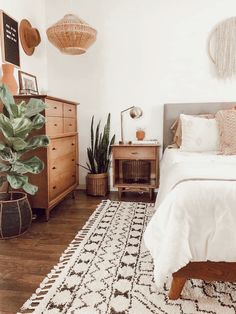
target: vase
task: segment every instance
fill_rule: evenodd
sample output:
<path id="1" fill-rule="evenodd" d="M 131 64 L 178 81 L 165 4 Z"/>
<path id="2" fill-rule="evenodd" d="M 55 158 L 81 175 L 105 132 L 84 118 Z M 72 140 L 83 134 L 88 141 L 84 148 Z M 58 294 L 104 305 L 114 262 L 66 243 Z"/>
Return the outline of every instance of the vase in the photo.
<path id="1" fill-rule="evenodd" d="M 13 95 L 16 95 L 17 93 L 18 87 L 17 82 L 14 76 L 14 66 L 15 65 L 6 63 L 7 64 L 2 64 L 2 69 L 3 75 L 1 80 L 8 88 Z"/>
<path id="2" fill-rule="evenodd" d="M 143 140 L 145 137 L 145 131 L 141 130 L 137 130 L 136 132 L 136 136 L 137 140 Z"/>

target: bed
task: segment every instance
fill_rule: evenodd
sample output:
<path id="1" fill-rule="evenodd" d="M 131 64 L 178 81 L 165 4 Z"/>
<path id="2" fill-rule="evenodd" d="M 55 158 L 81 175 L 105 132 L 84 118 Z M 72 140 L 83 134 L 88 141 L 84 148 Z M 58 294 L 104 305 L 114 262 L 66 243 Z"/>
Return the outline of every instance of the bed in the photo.
<path id="1" fill-rule="evenodd" d="M 215 113 L 221 109 L 232 108 L 236 103 L 195 103 L 193 104 L 165 104 L 164 109 L 164 128 L 163 139 L 164 153 L 161 165 L 160 188 L 156 203 L 156 212 L 148 225 L 144 235 L 145 243 L 154 260 L 154 275 L 157 285 L 162 286 L 168 276 L 173 278 L 169 294 L 169 299 L 178 299 L 187 279 L 197 279 L 236 282 L 236 155 L 226 156 L 218 155 L 217 152 L 206 152 L 202 153 L 182 152 L 178 149 L 170 149 L 166 147 L 171 143 L 172 137 L 170 128 L 175 120 L 181 113 L 193 115 L 205 113 Z"/>

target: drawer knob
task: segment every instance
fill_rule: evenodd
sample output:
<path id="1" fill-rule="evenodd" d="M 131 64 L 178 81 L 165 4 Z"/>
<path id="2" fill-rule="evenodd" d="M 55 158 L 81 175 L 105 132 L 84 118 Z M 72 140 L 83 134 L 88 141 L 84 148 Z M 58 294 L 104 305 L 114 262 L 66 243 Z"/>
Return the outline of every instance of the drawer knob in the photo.
<path id="1" fill-rule="evenodd" d="M 72 110 L 73 109 L 69 109 L 70 113 Z"/>
<path id="2" fill-rule="evenodd" d="M 69 124 L 69 126 L 72 126 L 72 124 Z"/>
<path id="3" fill-rule="evenodd" d="M 72 159 L 72 161 L 75 161 L 75 159 Z"/>
<path id="4" fill-rule="evenodd" d="M 54 147 L 51 149 L 55 151 L 57 149 Z"/>
<path id="5" fill-rule="evenodd" d="M 57 108 L 55 105 L 54 109 L 56 110 Z"/>
<path id="6" fill-rule="evenodd" d="M 137 155 L 139 153 L 137 152 L 131 152 L 132 155 Z"/>
<path id="7" fill-rule="evenodd" d="M 55 128 L 57 125 L 58 124 L 54 124 Z"/>
<path id="8" fill-rule="evenodd" d="M 53 189 L 56 189 L 56 186 L 53 186 Z"/>
<path id="9" fill-rule="evenodd" d="M 73 174 L 72 176 L 74 179 L 75 175 L 75 174 Z"/>
<path id="10" fill-rule="evenodd" d="M 51 168 L 54 170 L 57 168 L 55 166 Z"/>
<path id="11" fill-rule="evenodd" d="M 73 143 L 70 145 L 74 146 L 76 144 Z"/>

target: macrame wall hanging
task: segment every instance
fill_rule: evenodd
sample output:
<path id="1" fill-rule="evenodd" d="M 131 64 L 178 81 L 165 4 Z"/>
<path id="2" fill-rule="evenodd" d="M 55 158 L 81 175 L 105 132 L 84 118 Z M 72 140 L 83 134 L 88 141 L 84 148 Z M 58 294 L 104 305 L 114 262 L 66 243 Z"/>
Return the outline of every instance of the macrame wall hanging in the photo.
<path id="1" fill-rule="evenodd" d="M 218 24 L 213 30 L 210 36 L 208 45 L 208 49 L 209 55 L 212 61 L 215 65 L 217 74 L 220 78 L 232 78 L 236 73 L 236 17 L 232 17 L 225 20 Z"/>

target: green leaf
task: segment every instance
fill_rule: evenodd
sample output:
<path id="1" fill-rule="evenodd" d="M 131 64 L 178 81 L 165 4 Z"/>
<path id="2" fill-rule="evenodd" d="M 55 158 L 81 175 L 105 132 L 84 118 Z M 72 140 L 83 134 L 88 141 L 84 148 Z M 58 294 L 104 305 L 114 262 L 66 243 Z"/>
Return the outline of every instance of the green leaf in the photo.
<path id="1" fill-rule="evenodd" d="M 2 143 L 0 143 L 0 151 L 5 149 L 5 145 Z"/>
<path id="2" fill-rule="evenodd" d="M 1 160 L 6 161 L 12 163 L 16 161 L 18 157 L 17 153 L 13 152 L 11 148 L 9 147 L 5 147 L 5 149 L 1 150 L 0 151 L 0 159 L 3 159 Z"/>
<path id="3" fill-rule="evenodd" d="M 41 112 L 41 111 L 45 110 L 46 106 L 44 102 L 41 99 L 31 98 L 28 103 L 26 107 L 25 116 L 29 118 L 34 116 Z"/>
<path id="4" fill-rule="evenodd" d="M 40 114 L 38 114 L 34 116 L 32 120 L 32 128 L 35 129 L 40 129 L 44 126 L 45 122 L 45 117 L 42 115 Z"/>
<path id="5" fill-rule="evenodd" d="M 23 101 L 17 105 L 18 109 L 18 116 L 20 117 L 24 116 L 27 109 L 27 105 L 25 101 Z"/>
<path id="6" fill-rule="evenodd" d="M 9 170 L 10 170 L 11 167 L 10 166 L 6 164 L 0 163 L 0 172 L 5 172 Z"/>
<path id="7" fill-rule="evenodd" d="M 29 183 L 27 183 L 22 186 L 24 187 L 22 187 L 25 192 L 31 195 L 37 194 L 35 193 L 38 191 L 38 187 Z"/>
<path id="8" fill-rule="evenodd" d="M 2 132 L 5 138 L 6 137 L 12 137 L 14 134 L 12 125 L 10 119 L 6 117 L 6 116 L 1 113 L 0 116 L 0 129 Z"/>
<path id="9" fill-rule="evenodd" d="M 0 176 L 0 188 L 3 184 L 3 183 L 7 181 L 6 177 L 4 176 Z"/>
<path id="10" fill-rule="evenodd" d="M 44 135 L 40 135 L 38 136 L 32 137 L 31 139 L 27 141 L 27 146 L 21 151 L 19 152 L 22 154 L 28 151 L 43 147 L 47 147 L 49 144 L 49 140 L 48 136 Z"/>
<path id="11" fill-rule="evenodd" d="M 44 164 L 39 158 L 35 156 L 36 157 L 32 157 L 27 160 L 22 161 L 18 161 L 12 165 L 11 171 L 15 172 L 19 174 L 23 174 L 28 173 L 37 174 L 41 172 L 44 168 Z"/>
<path id="12" fill-rule="evenodd" d="M 15 102 L 13 96 L 10 92 L 8 88 L 5 84 L 1 84 L 0 87 L 0 97 L 1 101 L 4 105 L 6 109 L 9 114 L 9 117 L 12 118 L 14 117 L 13 114 L 11 106 L 11 104 L 14 104 Z"/>
<path id="13" fill-rule="evenodd" d="M 29 177 L 18 174 L 7 174 L 7 180 L 12 188 L 15 189 L 19 189 L 23 187 L 27 182 L 28 184 L 28 178 Z"/>
<path id="14" fill-rule="evenodd" d="M 17 118 L 12 121 L 12 125 L 14 134 L 14 136 L 19 137 L 24 139 L 31 131 L 33 126 L 33 124 L 29 118 Z"/>
<path id="15" fill-rule="evenodd" d="M 24 150 L 27 146 L 27 142 L 20 138 L 16 137 L 9 137 L 11 138 L 7 138 L 7 141 L 10 146 L 12 146 L 12 147 L 16 152 Z"/>

